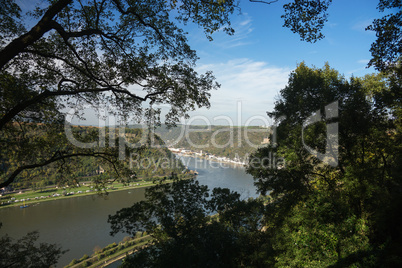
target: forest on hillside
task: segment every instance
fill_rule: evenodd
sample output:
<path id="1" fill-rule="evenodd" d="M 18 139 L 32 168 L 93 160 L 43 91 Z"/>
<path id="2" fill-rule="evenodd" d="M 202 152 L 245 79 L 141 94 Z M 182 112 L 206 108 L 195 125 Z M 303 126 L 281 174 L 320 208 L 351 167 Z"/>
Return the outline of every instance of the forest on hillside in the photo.
<path id="1" fill-rule="evenodd" d="M 272 129 L 267 127 L 251 126 L 247 127 L 241 126 L 237 127 L 231 126 L 193 126 L 177 125 L 179 126 L 169 128 L 165 126 L 162 126 L 155 129 L 155 133 L 159 135 L 165 142 L 169 146 L 177 148 L 184 148 L 194 151 L 207 153 L 223 157 L 227 157 L 231 159 L 238 158 L 245 160 L 260 147 L 267 145 L 269 142 L 269 138 L 272 134 Z"/>
<path id="2" fill-rule="evenodd" d="M 103 128 L 87 126 L 71 126 L 72 136 L 71 140 L 66 139 L 63 132 L 58 133 L 57 146 L 50 148 L 55 152 L 58 150 L 64 150 L 71 146 L 70 141 L 72 140 L 89 144 L 100 141 L 104 136 L 104 145 L 110 147 L 119 147 L 119 143 L 124 143 L 125 147 L 129 146 L 134 147 L 128 155 L 121 161 L 115 163 L 101 157 L 87 157 L 84 155 L 79 155 L 66 159 L 61 163 L 54 163 L 47 165 L 35 167 L 22 172 L 10 189 L 16 190 L 29 188 L 38 189 L 51 185 L 66 186 L 73 186 L 82 181 L 91 181 L 95 183 L 98 181 L 110 181 L 120 180 L 117 174 L 109 171 L 118 168 L 121 173 L 127 171 L 126 181 L 133 181 L 140 178 L 147 180 L 158 177 L 171 176 L 172 173 L 181 174 L 185 168 L 181 162 L 166 148 L 163 141 L 157 136 L 152 136 L 154 146 L 146 146 L 147 142 L 150 138 L 143 129 L 124 128 L 124 139 L 117 138 L 116 129 L 108 127 Z M 39 136 L 50 127 L 56 127 L 43 124 L 15 124 L 15 132 L 9 134 L 14 140 L 22 128 L 24 134 L 20 136 L 19 141 L 12 146 L 11 138 L 9 137 L 8 148 L 2 147 L 2 155 L 7 156 L 2 159 L 3 172 L 5 173 L 13 167 L 19 157 L 28 157 L 26 152 L 22 155 L 18 155 L 20 148 L 32 146 L 32 144 L 25 144 L 22 142 L 25 137 Z M 39 157 L 39 153 L 32 148 L 31 153 L 31 157 Z M 2 137 L 7 140 L 7 136 Z"/>

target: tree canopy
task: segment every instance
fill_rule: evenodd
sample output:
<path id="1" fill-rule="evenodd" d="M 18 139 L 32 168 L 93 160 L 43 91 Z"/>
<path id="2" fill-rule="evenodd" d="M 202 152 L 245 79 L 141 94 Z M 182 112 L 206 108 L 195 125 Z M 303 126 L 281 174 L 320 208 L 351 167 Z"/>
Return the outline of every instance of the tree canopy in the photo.
<path id="1" fill-rule="evenodd" d="M 250 159 L 247 171 L 255 178 L 258 191 L 263 194 L 269 193 L 269 197 L 262 196 L 254 200 L 239 200 L 239 195 L 226 189 L 214 189 L 210 191 L 195 180 L 183 181 L 178 180 L 171 185 L 160 185 L 146 190 L 146 200 L 124 209 L 109 217 L 113 234 L 119 231 L 134 235 L 137 231 L 147 231 L 154 239 L 153 243 L 126 259 L 123 267 L 169 267 L 174 266 L 195 267 L 399 267 L 402 263 L 400 255 L 402 247 L 401 216 L 399 212 L 402 205 L 402 180 L 400 163 L 402 158 L 401 115 L 400 98 L 389 98 L 389 94 L 394 91 L 396 76 L 377 74 L 347 79 L 327 64 L 323 68 L 309 67 L 302 62 L 291 74 L 287 86 L 282 89 L 273 111 L 269 113 L 277 122 L 276 143 L 260 148 Z M 338 146 L 335 162 L 330 160 L 334 155 L 326 154 L 329 141 Z M 315 148 L 315 156 L 308 148 Z M 310 122 L 311 114 L 317 119 Z"/>
<path id="2" fill-rule="evenodd" d="M 109 113 L 118 115 L 125 119 L 130 116 L 139 122 L 146 116 L 153 116 L 155 125 L 159 123 L 158 111 L 152 108 L 153 103 L 168 104 L 170 109 L 165 118 L 166 124 L 174 124 L 178 119 L 197 107 L 209 107 L 209 91 L 219 87 L 211 73 L 199 74 L 194 70 L 197 54 L 189 47 L 185 34 L 177 23 L 195 22 L 203 28 L 208 37 L 222 26 L 226 32 L 231 33 L 229 16 L 235 9 L 234 1 L 187 1 L 182 3 L 175 1 L 85 1 L 60 0 L 44 3 L 25 14 L 13 0 L 6 0 L 1 9 L 0 80 L 0 123 L 2 155 L 1 187 L 8 186 L 22 171 L 81 156 L 91 156 L 116 164 L 120 151 L 112 139 L 104 147 L 96 133 L 82 137 L 80 141 L 95 142 L 96 147 L 88 148 L 78 148 L 71 145 L 62 134 L 66 108 L 73 108 L 79 117 L 83 105 L 109 108 Z M 149 107 L 144 107 L 141 103 L 147 103 Z"/>
<path id="3" fill-rule="evenodd" d="M 209 107 L 210 91 L 219 87 L 211 71 L 201 74 L 195 72 L 196 52 L 190 48 L 181 24 L 196 23 L 203 29 L 208 39 L 212 40 L 212 34 L 219 30 L 233 35 L 230 16 L 240 9 L 238 2 L 233 0 L 189 1 L 133 1 L 125 0 L 99 1 L 63 0 L 42 2 L 29 10 L 22 9 L 19 3 L 12 0 L 4 0 L 0 9 L 0 125 L 2 149 L 9 152 L 16 150 L 15 146 L 24 144 L 25 149 L 17 153 L 12 165 L 5 163 L 4 159 L 9 160 L 10 154 L 1 155 L 1 186 L 8 186 L 23 171 L 81 156 L 93 156 L 115 164 L 118 153 L 116 148 L 104 148 L 102 142 L 94 135 L 92 139 L 86 138 L 88 142 L 95 142 L 98 146 L 79 150 L 57 141 L 62 135 L 66 112 L 70 107 L 79 117 L 84 106 L 88 104 L 99 109 L 109 109 L 109 113 L 121 116 L 123 120 L 132 117 L 138 122 L 149 116 L 148 123 L 158 125 L 160 121 L 160 110 L 154 108 L 156 104 L 166 104 L 169 108 L 164 121 L 171 126 L 190 111 L 200 107 Z M 376 20 L 368 29 L 377 32 L 377 40 L 371 48 L 373 58 L 370 63 L 380 70 L 394 70 L 400 59 L 401 11 L 392 12 L 402 5 L 399 1 L 379 0 L 379 11 L 391 11 L 381 19 Z M 297 1 L 284 2 L 284 26 L 299 34 L 302 40 L 313 42 L 323 38 L 322 29 L 328 17 L 331 0 Z M 43 124 L 40 137 L 27 134 L 27 124 Z M 25 156 L 25 151 L 38 152 L 40 157 L 35 160 L 30 152 Z M 277 1 L 249 1 L 274 5 Z"/>
<path id="4" fill-rule="evenodd" d="M 283 89 L 273 111 L 268 114 L 277 121 L 276 138 L 277 143 L 258 150 L 250 161 L 248 171 L 256 180 L 257 187 L 262 193 L 269 192 L 276 201 L 267 206 L 268 226 L 273 226 L 273 247 L 277 253 L 277 266 L 320 266 L 343 267 L 354 264 L 366 267 L 397 266 L 402 262 L 397 252 L 401 249 L 401 229 L 395 226 L 401 221 L 399 213 L 402 203 L 401 195 L 402 189 L 400 162 L 402 156 L 400 111 L 401 113 L 400 97 L 388 98 L 396 79 L 400 93 L 400 79 L 393 75 L 374 74 L 363 77 L 346 79 L 327 64 L 322 68 L 309 68 L 302 62 L 290 76 L 288 85 Z M 323 154 L 329 149 L 327 144 L 336 139 L 338 150 L 336 156 L 337 160 L 336 164 L 311 153 L 306 147 L 314 148 Z M 265 163 L 268 156 L 274 153 L 283 159 L 279 165 L 269 166 Z M 318 115 L 318 121 L 305 125 L 313 114 Z M 337 113 L 328 109 L 328 104 L 336 102 Z M 335 123 L 337 127 L 332 129 L 334 137 L 327 135 Z"/>
<path id="5" fill-rule="evenodd" d="M 15 242 L 12 238 L 7 235 L 0 237 L 0 263 L 1 267 L 8 267 L 12 268 L 27 267 L 31 268 L 50 267 L 56 264 L 61 255 L 65 252 L 58 246 L 54 244 L 39 243 L 39 245 L 35 245 L 39 236 L 38 232 L 31 232 Z"/>
<path id="6" fill-rule="evenodd" d="M 153 233 L 157 243 L 132 258 L 150 266 L 160 266 L 161 262 L 190 265 L 196 261 L 205 266 L 219 264 L 246 266 L 343 266 L 352 265 L 368 267 L 387 266 L 400 266 L 401 236 L 400 223 L 401 191 L 401 69 L 401 0 L 379 0 L 378 10 L 386 14 L 366 29 L 376 32 L 377 38 L 371 47 L 372 58 L 369 65 L 384 73 L 360 78 L 346 79 L 327 65 L 320 69 L 300 64 L 290 76 L 288 85 L 281 91 L 281 96 L 270 115 L 277 121 L 277 144 L 256 151 L 248 170 L 256 179 L 260 193 L 270 192 L 273 200 L 264 207 L 261 201 L 241 201 L 236 194 L 216 188 L 209 199 L 208 190 L 193 181 L 177 182 L 170 186 L 158 186 L 148 191 L 148 200 L 121 211 L 109 218 L 114 232 L 121 230 L 131 232 L 139 228 Z M 112 171 L 111 177 L 131 178 L 135 171 L 127 169 L 119 159 L 135 150 L 140 157 L 144 147 L 128 148 L 129 139 L 125 136 L 95 128 L 89 131 L 72 130 L 71 134 L 78 142 L 95 145 L 88 147 L 75 146 L 65 134 L 66 110 L 71 108 L 78 117 L 86 104 L 105 109 L 125 119 L 131 116 L 139 122 L 146 117 L 149 125 L 159 125 L 161 111 L 154 108 L 155 104 L 165 104 L 170 108 L 164 121 L 172 125 L 194 108 L 209 107 L 210 91 L 220 87 L 211 72 L 200 74 L 195 70 L 197 54 L 190 46 L 181 25 L 193 22 L 203 29 L 208 40 L 218 29 L 233 35 L 230 16 L 240 7 L 235 0 L 190 0 L 180 1 L 141 0 L 49 0 L 40 2 L 31 10 L 23 10 L 16 0 L 3 0 L 0 9 L 0 187 L 7 186 L 36 169 L 52 165 L 52 170 L 67 171 L 66 166 L 74 167 L 85 157 L 93 157 Z M 325 37 L 322 30 L 329 16 L 331 0 L 292 0 L 284 3 L 284 25 L 306 42 L 315 42 Z M 61 251 L 52 245 L 32 246 L 38 234 L 30 234 L 15 244 L 8 236 L 2 238 L 8 260 L 25 260 L 46 265 L 55 263 Z M 339 149 L 336 153 L 338 162 L 327 165 L 311 154 L 307 147 L 324 156 L 330 140 L 327 132 L 328 126 L 338 124 Z M 264 163 L 273 153 L 285 160 L 274 168 L 268 168 Z M 313 124 L 304 124 L 312 114 L 317 121 Z M 219 211 L 218 220 L 211 219 L 210 213 Z M 267 4 L 280 2 L 249 0 Z M 196 257 L 186 259 L 183 251 Z M 172 261 L 171 256 L 183 257 Z M 333 113 L 333 107 L 338 107 L 337 113 Z M 127 265 L 134 263 L 128 258 Z"/>
<path id="7" fill-rule="evenodd" d="M 264 206 L 261 200 L 239 200 L 240 195 L 227 189 L 215 188 L 211 191 L 194 179 L 188 180 L 177 180 L 170 184 L 163 184 L 146 189 L 146 200 L 136 203 L 131 207 L 122 209 L 108 219 L 112 227 L 112 234 L 119 232 L 125 232 L 133 235 L 138 231 L 145 231 L 153 237 L 153 243 L 124 260 L 123 267 L 265 267 L 273 261 L 271 256 L 264 254 L 263 250 L 270 248 L 269 241 L 265 240 L 261 227 Z"/>

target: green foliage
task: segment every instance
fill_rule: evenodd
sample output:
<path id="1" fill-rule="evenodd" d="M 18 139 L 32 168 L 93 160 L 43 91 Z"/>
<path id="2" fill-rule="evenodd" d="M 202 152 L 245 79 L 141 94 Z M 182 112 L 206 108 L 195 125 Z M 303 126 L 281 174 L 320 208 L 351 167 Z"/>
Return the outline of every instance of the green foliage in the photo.
<path id="1" fill-rule="evenodd" d="M 102 252 L 108 251 L 109 250 L 115 247 L 117 247 L 117 245 L 114 241 L 114 243 L 110 244 L 104 248 L 103 247 Z"/>
<path id="2" fill-rule="evenodd" d="M 30 268 L 49 267 L 55 265 L 62 254 L 65 253 L 60 247 L 54 244 L 40 243 L 38 246 L 36 242 L 39 236 L 38 232 L 30 232 L 25 236 L 16 241 L 15 241 L 7 235 L 0 237 L 0 266 L 3 267 L 17 268 L 24 267 Z"/>
<path id="3" fill-rule="evenodd" d="M 368 29 L 377 32 L 377 39 L 371 48 L 373 58 L 369 64 L 388 72 L 387 76 L 345 79 L 327 65 L 323 69 L 309 68 L 302 63 L 291 75 L 288 86 L 281 91 L 281 98 L 270 115 L 280 123 L 277 132 L 279 145 L 262 148 L 255 153 L 256 165 L 250 165 L 249 171 L 257 180 L 257 186 L 261 192 L 271 191 L 272 199 L 264 209 L 259 201 L 239 202 L 237 194 L 215 189 L 210 200 L 208 190 L 192 181 L 157 186 L 148 191 L 148 199 L 111 217 L 113 232 L 124 230 L 133 235 L 137 229 L 152 232 L 157 242 L 126 261 L 125 265 L 144 264 L 150 266 L 188 265 L 270 266 L 276 261 L 278 266 L 401 266 L 401 174 L 401 114 L 401 1 L 380 0 L 379 10 L 398 10 L 375 21 Z M 118 162 L 119 153 L 129 156 L 134 151 L 117 152 L 118 146 L 101 146 L 97 129 L 73 129 L 75 137 L 78 141 L 98 143 L 94 148 L 79 148 L 67 142 L 62 125 L 65 118 L 65 108 L 78 108 L 88 103 L 99 109 L 103 103 L 125 119 L 131 114 L 140 121 L 145 118 L 148 125 L 160 125 L 160 110 L 153 109 L 152 104 L 165 104 L 170 107 L 164 122 L 173 125 L 197 107 L 209 107 L 210 91 L 219 87 L 210 71 L 200 75 L 193 69 L 198 56 L 188 45 L 186 36 L 179 23 L 194 22 L 203 28 L 209 40 L 212 33 L 222 28 L 229 34 L 233 33 L 229 17 L 239 5 L 233 1 L 158 1 L 91 1 L 84 3 L 68 0 L 49 1 L 24 15 L 15 0 L 4 0 L 0 12 L 0 188 L 15 183 L 30 185 L 30 178 L 60 171 L 54 179 L 60 182 L 77 182 L 71 168 L 97 166 L 83 158 L 90 157 L 109 171 L 106 175 L 94 179 L 100 185 L 117 178 L 132 178 L 126 162 Z M 324 116 L 324 106 L 336 100 L 339 104 L 339 154 L 337 167 L 323 164 L 305 150 L 300 134 L 307 117 L 319 109 Z M 313 42 L 322 38 L 321 30 L 327 19 L 327 9 L 331 1 L 295 1 L 285 4 L 284 26 L 299 34 L 302 40 Z M 62 251 L 52 245 L 33 246 L 37 234 L 30 234 L 14 244 L 9 237 L 2 237 L 2 267 L 40 267 L 53 265 Z M 326 149 L 325 125 L 333 122 L 323 117 L 321 122 L 307 127 L 304 133 L 305 143 L 323 153 Z M 265 168 L 264 163 L 274 153 L 286 160 L 280 169 Z M 135 152 L 138 158 L 164 155 L 163 151 L 150 151 L 141 146 Z M 216 137 L 225 144 L 229 134 L 221 131 Z M 210 213 L 219 211 L 218 220 L 211 220 Z M 205 137 L 196 133 L 192 137 L 202 142 Z M 24 28 L 33 21 L 34 26 L 30 31 Z M 142 104 L 147 101 L 151 107 L 144 108 Z M 225 154 L 231 156 L 235 153 L 229 149 Z"/>
<path id="4" fill-rule="evenodd" d="M 117 160 L 120 139 L 111 148 L 109 142 L 111 138 L 109 128 L 103 129 L 91 127 L 71 127 L 74 138 L 83 142 L 90 142 L 99 141 L 98 133 L 105 132 L 107 148 L 103 148 L 104 154 L 92 155 L 92 149 L 87 149 L 87 154 L 83 154 L 84 150 L 74 155 L 77 149 L 67 141 L 64 135 L 60 134 L 57 141 L 52 144 L 43 144 L 42 137 L 36 136 L 40 139 L 37 143 L 31 138 L 55 126 L 51 125 L 29 124 L 19 124 L 17 128 L 23 128 L 24 132 L 16 132 L 9 136 L 3 137 L 4 145 L 0 150 L 3 154 L 7 156 L 2 165 L 4 169 L 0 177 L 3 181 L 15 171 L 20 163 L 24 162 L 26 166 L 32 166 L 29 170 L 20 172 L 15 179 L 14 188 L 33 188 L 40 191 L 47 185 L 57 184 L 63 186 L 69 185 L 73 187 L 81 181 L 92 180 L 99 189 L 106 188 L 108 182 L 116 180 L 116 178 L 124 176 L 122 181 L 127 182 L 142 177 L 168 176 L 172 173 L 181 173 L 184 167 L 164 146 L 163 141 L 157 137 L 154 137 L 154 145 L 161 148 L 149 148 L 144 140 L 145 132 L 140 129 L 125 128 L 125 136 L 126 142 L 135 147 L 126 152 L 125 160 Z M 71 152 L 71 156 L 62 161 L 42 166 L 35 167 L 35 163 L 40 162 L 42 157 L 44 162 L 48 154 L 60 151 L 60 155 Z M 24 153 L 24 149 L 29 149 L 29 152 Z M 30 137 L 25 139 L 25 135 Z"/>
<path id="5" fill-rule="evenodd" d="M 255 177 L 259 191 L 264 192 L 270 191 L 274 201 L 267 204 L 267 226 L 273 226 L 268 230 L 272 235 L 272 240 L 278 266 L 307 267 L 321 267 L 325 266 L 342 267 L 353 265 L 359 267 L 397 266 L 402 264 L 394 248 L 401 249 L 401 229 L 396 227 L 396 222 L 400 220 L 401 197 L 402 187 L 400 163 L 402 150 L 401 143 L 400 99 L 394 94 L 401 81 L 398 76 L 370 75 L 363 78 L 352 78 L 348 81 L 327 65 L 320 69 L 308 67 L 302 62 L 290 76 L 288 85 L 282 90 L 280 99 L 276 102 L 274 111 L 269 113 L 279 124 L 276 132 L 278 145 L 259 149 L 251 160 L 247 171 Z M 337 164 L 331 166 L 309 153 L 303 143 L 323 153 L 328 149 L 327 143 L 332 141 L 325 126 L 335 122 L 339 124 L 338 138 L 339 142 Z M 270 167 L 264 161 L 272 152 L 285 159 L 285 165 Z M 338 114 L 337 119 L 325 117 L 325 107 L 336 100 L 338 104 Z M 321 113 L 320 121 L 309 126 L 302 131 L 303 124 L 316 110 Z"/>
<path id="6" fill-rule="evenodd" d="M 21 8 L 12 0 L 4 0 L 0 9 L 0 47 L 3 47 L 9 39 L 17 33 L 21 33 L 26 30 L 21 22 Z"/>
<path id="7" fill-rule="evenodd" d="M 82 258 L 78 260 L 81 262 L 89 258 L 90 257 L 86 254 L 84 254 Z"/>
<path id="8" fill-rule="evenodd" d="M 315 41 L 325 38 L 321 31 L 324 25 L 327 21 L 328 14 L 327 10 L 332 1 L 332 0 L 304 1 L 297 1 L 297 0 L 284 5 L 285 14 L 281 16 L 284 20 L 284 27 L 290 28 L 293 33 L 299 33 L 301 40 L 309 42 L 317 42 Z"/>
<path id="9" fill-rule="evenodd" d="M 131 240 L 131 237 L 130 236 L 126 236 L 123 238 L 123 242 L 125 243 Z M 140 236 L 138 232 L 135 236 L 136 237 L 141 237 L 141 234 Z"/>
<path id="10" fill-rule="evenodd" d="M 78 263 L 79 261 L 75 259 L 73 259 L 69 264 L 68 266 L 72 266 Z"/>
<path id="11" fill-rule="evenodd" d="M 372 24 L 365 29 L 376 32 L 377 39 L 371 46 L 370 51 L 372 55 L 372 58 L 369 63 L 369 66 L 375 66 L 377 70 L 389 72 L 396 71 L 394 70 L 400 68 L 401 60 L 401 52 L 402 42 L 401 38 L 402 32 L 402 2 L 398 0 L 380 0 L 378 6 L 379 11 L 383 12 L 387 10 L 387 15 L 379 19 L 375 19 Z"/>
<path id="12" fill-rule="evenodd" d="M 132 114 L 138 123 L 144 118 L 148 125 L 160 126 L 160 109 L 153 109 L 153 104 L 165 104 L 170 107 L 164 121 L 169 125 L 174 125 L 181 116 L 188 116 L 188 112 L 198 107 L 209 107 L 210 91 L 219 87 L 210 71 L 200 75 L 193 69 L 198 56 L 189 46 L 181 24 L 192 22 L 203 28 L 208 39 L 212 40 L 211 34 L 220 29 L 229 34 L 234 34 L 229 18 L 240 5 L 235 1 L 187 1 L 183 3 L 175 0 L 165 1 L 125 1 L 115 0 L 107 2 L 90 1 L 84 4 L 71 0 L 46 1 L 24 15 L 19 4 L 12 0 L 2 1 L 0 12 L 0 115 L 1 147 L 18 154 L 12 159 L 16 168 L 0 167 L 1 175 L 5 177 L 0 186 L 9 186 L 21 172 L 30 173 L 31 167 L 43 166 L 63 162 L 70 157 L 81 156 L 105 157 L 113 164 L 118 154 L 109 149 L 100 151 L 98 147 L 85 150 L 66 148 L 54 150 L 63 134 L 61 125 L 66 115 L 66 108 L 75 108 L 75 116 L 81 117 L 81 107 L 88 104 L 96 108 L 108 108 L 111 114 L 120 115 L 125 119 Z M 369 63 L 380 70 L 395 72 L 400 67 L 400 54 L 401 12 L 397 11 L 375 21 L 368 29 L 377 32 L 377 39 L 371 49 L 373 58 Z M 313 42 L 323 37 L 321 30 L 328 17 L 327 10 L 332 0 L 293 1 L 284 4 L 284 26 L 299 34 L 302 40 Z M 33 136 L 25 136 L 23 140 L 17 139 L 24 135 L 24 128 L 19 123 L 42 123 L 46 125 Z M 380 0 L 379 11 L 399 9 L 401 5 L 400 1 Z M 244 155 L 250 151 L 246 146 L 236 151 L 230 147 L 224 150 L 223 155 L 232 157 L 237 153 Z M 0 161 L 8 161 L 10 156 L 1 150 Z M 38 154 L 38 162 L 31 163 L 32 154 Z M 224 145 L 228 135 L 220 132 L 221 139 Z M 148 101 L 151 106 L 143 107 L 143 103 Z M 8 168 L 9 174 L 5 175 L 3 170 Z M 25 152 L 29 163 L 25 165 Z M 30 30 L 24 29 L 33 24 Z M 276 2 L 254 1 L 269 3 Z"/>
<path id="13" fill-rule="evenodd" d="M 255 200 L 243 201 L 239 200 L 239 194 L 226 189 L 216 188 L 210 193 L 206 186 L 199 185 L 198 181 L 192 179 L 184 181 L 178 180 L 170 184 L 154 186 L 146 190 L 146 200 L 135 204 L 131 207 L 120 210 L 117 214 L 109 217 L 109 221 L 112 226 L 112 234 L 122 231 L 133 235 L 138 231 L 147 230 L 154 239 L 152 244 L 130 257 L 125 259 L 123 267 L 189 267 L 228 266 L 232 267 L 247 266 L 263 266 L 272 261 L 266 253 L 270 246 L 264 238 L 261 229 L 261 224 L 264 207 L 261 202 Z M 209 216 L 214 213 L 219 213 L 215 216 Z"/>
<path id="14" fill-rule="evenodd" d="M 290 76 L 288 85 L 281 91 L 281 98 L 276 102 L 274 111 L 268 114 L 279 124 L 276 131 L 277 144 L 259 148 L 250 160 L 248 172 L 254 176 L 258 190 L 262 193 L 270 192 L 270 197 L 241 202 L 236 194 L 224 189 L 213 189 L 211 196 L 206 188 L 190 181 L 159 186 L 149 189 L 146 194 L 147 200 L 121 210 L 109 218 L 113 233 L 121 231 L 134 235 L 138 231 L 147 230 L 156 239 L 154 244 L 125 259 L 123 267 L 202 266 L 225 264 L 230 266 L 287 267 L 397 267 L 402 264 L 400 256 L 402 231 L 400 227 L 402 199 L 402 171 L 399 164 L 402 156 L 401 118 L 400 77 L 398 72 L 391 75 L 380 74 L 347 80 L 327 64 L 321 69 L 308 67 L 302 62 Z M 339 140 L 337 160 L 319 159 L 306 150 L 305 144 L 323 154 L 330 148 L 327 143 L 332 141 L 335 134 Z M 314 113 L 320 114 L 319 121 L 307 126 L 302 124 Z M 336 123 L 340 124 L 337 133 L 328 134 L 327 125 Z M 326 113 L 336 114 L 327 104 L 338 103 L 336 119 Z M 274 154 L 277 161 L 269 162 Z M 214 217 L 208 217 L 215 212 L 219 213 Z M 224 245 L 226 251 L 216 245 Z"/>
<path id="15" fill-rule="evenodd" d="M 398 0 L 380 0 L 377 9 L 381 12 L 387 13 L 381 18 L 373 20 L 372 24 L 365 29 L 376 33 L 376 40 L 372 44 L 370 50 L 372 57 L 369 62 L 368 66 L 373 66 L 378 70 L 384 72 L 391 73 L 400 68 L 401 62 L 401 47 L 402 43 L 401 39 L 402 31 L 402 3 Z M 288 28 L 294 33 L 299 34 L 301 40 L 313 43 L 324 38 L 322 30 L 329 17 L 328 9 L 333 0 L 313 0 L 303 1 L 295 0 L 283 5 L 285 14 L 281 16 L 284 20 L 283 26 Z"/>
<path id="16" fill-rule="evenodd" d="M 308 200 L 293 207 L 289 215 L 281 227 L 276 231 L 274 242 L 274 248 L 280 253 L 277 258 L 278 266 L 287 266 L 320 267 L 333 265 L 340 259 L 360 251 L 364 251 L 369 249 L 369 245 L 367 220 L 363 218 L 358 219 L 354 214 L 353 216 L 347 206 L 339 200 L 333 200 L 331 196 L 325 196 L 325 194 L 317 191 L 310 196 Z"/>
<path id="17" fill-rule="evenodd" d="M 66 0 L 46 1 L 23 14 L 19 4 L 12 0 L 5 0 L 0 9 L 0 138 L 0 184 L 1 188 L 14 182 L 18 176 L 33 175 L 32 169 L 54 164 L 61 175 L 69 173 L 64 162 L 77 161 L 77 157 L 94 157 L 104 162 L 103 167 L 114 173 L 113 177 L 125 178 L 130 176 L 118 162 L 124 152 L 119 152 L 114 148 L 101 146 L 101 141 L 96 139 L 97 133 L 77 133 L 79 141 L 86 142 L 93 141 L 99 145 L 91 148 L 80 148 L 69 143 L 64 134 L 63 124 L 69 107 L 74 110 L 73 114 L 81 119 L 83 106 L 88 105 L 96 109 L 105 108 L 113 116 L 121 116 L 123 123 L 130 116 L 134 117 L 136 122 L 146 121 L 148 126 L 160 124 L 160 110 L 153 108 L 153 104 L 166 104 L 170 107 L 165 119 L 166 123 L 173 124 L 197 107 L 209 107 L 210 91 L 219 87 L 210 71 L 200 75 L 193 69 L 198 56 L 188 45 L 186 35 L 180 27 L 180 23 L 194 22 L 203 28 L 208 38 L 220 28 L 230 34 L 234 32 L 228 19 L 238 5 L 233 1 L 188 1 L 184 3 L 173 1 L 89 1 L 84 4 L 79 1 Z M 150 107 L 142 107 L 146 101 Z M 26 31 L 25 25 L 33 28 Z"/>

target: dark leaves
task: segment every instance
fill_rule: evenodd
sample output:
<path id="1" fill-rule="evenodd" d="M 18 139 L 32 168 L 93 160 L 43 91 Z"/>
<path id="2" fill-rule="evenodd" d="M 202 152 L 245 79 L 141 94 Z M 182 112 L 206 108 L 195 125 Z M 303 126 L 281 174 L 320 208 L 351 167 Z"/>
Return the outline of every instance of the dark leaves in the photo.
<path id="1" fill-rule="evenodd" d="M 32 232 L 15 242 L 7 235 L 0 238 L 0 267 L 21 268 L 19 267 L 36 268 L 49 267 L 56 264 L 61 255 L 65 253 L 59 246 L 53 244 L 41 243 L 37 243 L 39 236 L 38 232 Z"/>
<path id="2" fill-rule="evenodd" d="M 325 38 L 321 31 L 324 25 L 327 21 L 328 14 L 327 10 L 332 1 L 333 0 L 294 0 L 296 1 L 284 5 L 285 14 L 281 16 L 284 20 L 284 27 L 290 28 L 293 33 L 299 34 L 302 41 L 312 42 L 313 43 L 319 40 Z"/>

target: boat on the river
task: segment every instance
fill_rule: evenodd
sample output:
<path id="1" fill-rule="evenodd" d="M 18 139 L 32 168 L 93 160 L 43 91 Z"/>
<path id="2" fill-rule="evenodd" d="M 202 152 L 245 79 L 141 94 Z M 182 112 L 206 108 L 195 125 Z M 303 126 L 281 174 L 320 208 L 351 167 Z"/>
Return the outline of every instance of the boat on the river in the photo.
<path id="1" fill-rule="evenodd" d="M 23 206 L 22 204 L 20 207 L 21 208 L 26 208 L 30 206 L 28 205 L 26 205 L 24 200 Z"/>

